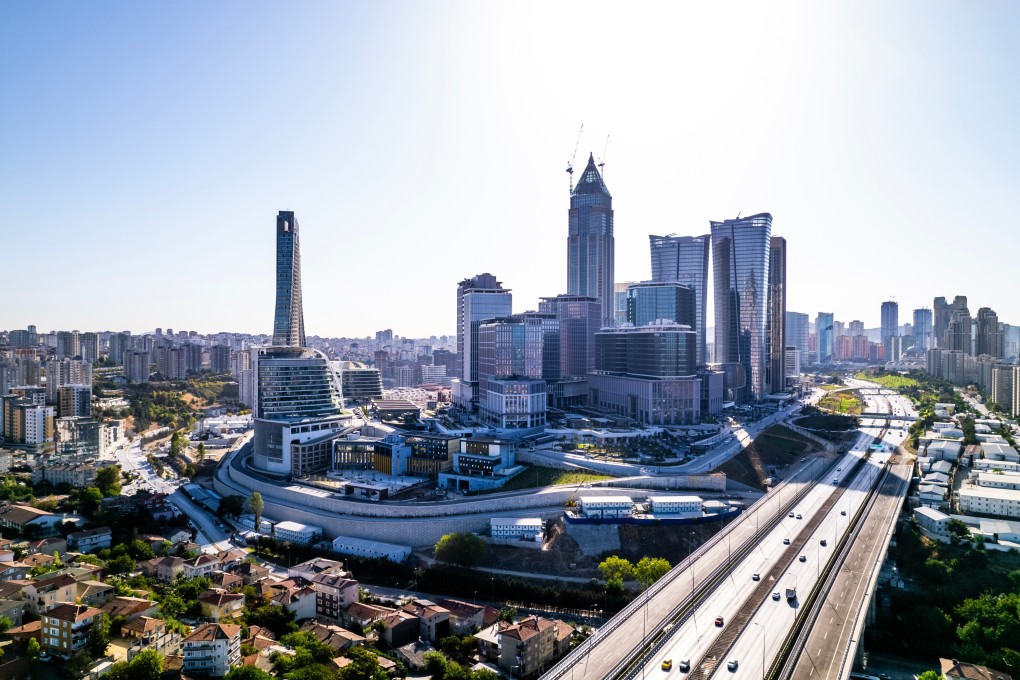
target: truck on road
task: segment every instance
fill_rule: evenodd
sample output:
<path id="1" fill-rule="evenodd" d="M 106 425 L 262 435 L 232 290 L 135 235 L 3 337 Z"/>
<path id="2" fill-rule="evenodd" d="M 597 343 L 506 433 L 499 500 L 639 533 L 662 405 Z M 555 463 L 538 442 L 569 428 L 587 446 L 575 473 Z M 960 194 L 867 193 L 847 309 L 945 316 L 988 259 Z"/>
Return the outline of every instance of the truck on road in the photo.
<path id="1" fill-rule="evenodd" d="M 795 585 L 786 587 L 786 598 L 788 602 L 792 602 L 796 600 L 797 596 L 796 587 Z"/>

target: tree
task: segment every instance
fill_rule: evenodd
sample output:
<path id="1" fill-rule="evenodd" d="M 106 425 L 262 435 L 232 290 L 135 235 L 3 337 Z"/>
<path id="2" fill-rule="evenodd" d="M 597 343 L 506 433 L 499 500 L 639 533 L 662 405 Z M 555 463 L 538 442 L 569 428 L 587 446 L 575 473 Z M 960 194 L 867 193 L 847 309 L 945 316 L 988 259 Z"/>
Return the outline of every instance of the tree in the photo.
<path id="1" fill-rule="evenodd" d="M 462 532 L 457 532 L 444 535 L 435 545 L 435 555 L 437 559 L 465 567 L 475 566 L 485 555 L 486 547 L 482 539 L 472 533 Z"/>
<path id="2" fill-rule="evenodd" d="M 599 564 L 598 568 L 606 582 L 606 588 L 614 590 L 621 590 L 623 586 L 623 582 L 633 576 L 634 572 L 634 567 L 629 560 L 614 555 L 608 557 Z"/>
<path id="3" fill-rule="evenodd" d="M 272 680 L 272 676 L 265 671 L 254 666 L 238 666 L 233 668 L 224 676 L 224 680 Z"/>
<path id="4" fill-rule="evenodd" d="M 218 508 L 218 512 L 221 516 L 230 517 L 236 517 L 243 513 L 244 509 L 244 500 L 241 496 L 235 495 L 230 495 L 225 497 L 221 500 Z"/>
<path id="5" fill-rule="evenodd" d="M 3 633 L 13 626 L 12 621 L 8 617 L 4 616 L 0 616 L 0 633 Z"/>
<path id="6" fill-rule="evenodd" d="M 941 680 L 939 673 L 933 670 L 926 670 L 917 676 L 917 680 Z"/>
<path id="7" fill-rule="evenodd" d="M 961 539 L 969 538 L 970 534 L 970 530 L 966 524 L 960 520 L 954 518 L 949 521 L 947 529 L 950 534 L 956 538 Z"/>
<path id="8" fill-rule="evenodd" d="M 175 458 L 181 455 L 187 447 L 187 438 L 179 431 L 175 431 L 171 437 L 170 446 L 168 454 L 170 458 Z"/>
<path id="9" fill-rule="evenodd" d="M 671 569 L 670 563 L 663 558 L 643 557 L 634 567 L 634 577 L 646 588 L 663 576 Z"/>
<path id="10" fill-rule="evenodd" d="M 203 461 L 206 455 L 206 449 L 204 443 L 199 442 L 197 449 L 196 458 L 199 462 Z"/>
<path id="11" fill-rule="evenodd" d="M 93 658 L 100 658 L 105 656 L 111 639 L 110 634 L 111 623 L 108 615 L 104 613 L 98 620 L 94 621 L 89 630 L 87 638 L 87 647 L 88 651 Z"/>
<path id="12" fill-rule="evenodd" d="M 83 514 L 91 519 L 96 517 L 101 508 L 101 502 L 104 496 L 100 489 L 93 487 L 88 487 L 81 490 L 79 494 L 78 502 Z"/>
<path id="13" fill-rule="evenodd" d="M 262 513 L 264 509 L 264 503 L 261 494 L 255 490 L 250 496 L 247 501 L 248 509 L 253 513 L 255 521 L 255 531 L 260 534 Z"/>
<path id="14" fill-rule="evenodd" d="M 100 490 L 104 497 L 117 496 L 121 494 L 121 471 L 119 466 L 114 465 L 104 467 L 97 471 L 94 484 L 96 488 Z"/>

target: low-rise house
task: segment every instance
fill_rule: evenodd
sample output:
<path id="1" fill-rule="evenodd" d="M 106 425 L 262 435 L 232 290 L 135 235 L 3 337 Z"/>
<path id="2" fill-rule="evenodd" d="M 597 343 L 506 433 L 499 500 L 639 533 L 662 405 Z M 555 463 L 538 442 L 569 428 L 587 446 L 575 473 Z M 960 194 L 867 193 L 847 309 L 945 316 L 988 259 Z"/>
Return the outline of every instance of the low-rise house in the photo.
<path id="1" fill-rule="evenodd" d="M 23 533 L 31 526 L 37 526 L 39 531 L 45 532 L 61 521 L 61 517 L 28 505 L 16 504 L 8 504 L 0 509 L 0 528 L 14 529 Z"/>
<path id="2" fill-rule="evenodd" d="M 256 563 L 248 562 L 244 562 L 233 568 L 232 572 L 243 580 L 244 585 L 252 585 L 260 581 L 269 577 L 271 570 Z"/>
<path id="3" fill-rule="evenodd" d="M 182 528 L 174 528 L 165 533 L 165 537 L 172 545 L 183 542 L 191 541 L 192 537 L 192 533 L 190 529 Z"/>
<path id="4" fill-rule="evenodd" d="M 111 618 L 123 617 L 126 621 L 130 622 L 144 616 L 152 616 L 156 611 L 159 605 L 154 601 L 144 598 L 125 596 L 116 596 L 100 608 Z"/>
<path id="5" fill-rule="evenodd" d="M 15 626 L 22 626 L 25 609 L 25 601 L 18 599 L 0 599 L 0 616 L 6 617 Z"/>
<path id="6" fill-rule="evenodd" d="M 0 563 L 0 580 L 17 580 L 26 578 L 30 569 L 29 566 L 22 562 L 13 562 L 9 563 Z"/>
<path id="7" fill-rule="evenodd" d="M 74 602 L 77 596 L 77 582 L 71 575 L 62 574 L 55 576 L 49 576 L 27 583 L 23 591 L 27 610 L 34 614 L 39 616 L 57 607 L 62 603 Z"/>
<path id="8" fill-rule="evenodd" d="M 218 553 L 217 556 L 222 564 L 222 568 L 226 569 L 247 562 L 251 556 L 246 551 L 236 548 L 232 548 Z"/>
<path id="9" fill-rule="evenodd" d="M 185 676 L 195 674 L 222 677 L 233 667 L 240 664 L 240 626 L 231 624 L 203 623 L 184 639 L 182 649 L 184 659 L 182 669 Z"/>
<path id="10" fill-rule="evenodd" d="M 515 675 L 522 677 L 534 676 L 555 659 L 558 631 L 555 621 L 535 616 L 531 616 L 501 629 L 498 634 L 500 652 L 499 657 L 499 666 L 508 672 L 515 671 Z"/>
<path id="11" fill-rule="evenodd" d="M 42 648 L 54 655 L 64 658 L 70 658 L 87 644 L 91 626 L 102 617 L 103 612 L 93 607 L 64 602 L 41 615 Z"/>
<path id="12" fill-rule="evenodd" d="M 366 630 L 377 621 L 381 620 L 393 613 L 395 610 L 387 607 L 359 602 L 354 602 L 347 607 L 344 611 L 341 620 L 342 624 L 349 627 L 360 627 L 362 630 Z"/>
<path id="13" fill-rule="evenodd" d="M 221 562 L 217 556 L 206 554 L 201 554 L 194 558 L 185 562 L 183 571 L 186 578 L 191 578 L 209 576 L 221 567 Z"/>
<path id="14" fill-rule="evenodd" d="M 331 573 L 321 573 L 311 578 L 311 587 L 316 593 L 316 615 L 339 621 L 345 608 L 352 603 L 358 601 L 359 595 L 359 582 L 348 578 L 345 571 L 344 575 Z"/>
<path id="15" fill-rule="evenodd" d="M 382 637 L 391 648 L 396 648 L 418 640 L 420 627 L 419 618 L 410 613 L 400 610 L 396 610 L 382 619 L 383 630 Z"/>
<path id="16" fill-rule="evenodd" d="M 281 581 L 262 580 L 257 584 L 257 591 L 269 598 L 271 604 L 283 607 L 294 614 L 296 620 L 309 619 L 316 617 L 317 613 L 316 608 L 317 593 L 303 579 L 294 578 Z"/>
<path id="17" fill-rule="evenodd" d="M 56 563 L 57 559 L 53 555 L 43 554 L 31 554 L 25 556 L 21 563 L 25 565 L 31 570 L 37 567 L 48 567 Z"/>
<path id="18" fill-rule="evenodd" d="M 449 611 L 450 630 L 455 635 L 462 636 L 472 634 L 483 628 L 484 624 L 485 607 L 452 599 L 439 600 L 438 605 Z"/>
<path id="19" fill-rule="evenodd" d="M 315 576 L 322 574 L 332 574 L 336 575 L 347 576 L 347 572 L 343 568 L 343 563 L 339 561 L 323 558 L 314 558 L 307 561 L 288 568 L 288 576 L 293 577 L 298 576 L 310 582 L 314 580 Z"/>
<path id="20" fill-rule="evenodd" d="M 52 556 L 54 553 L 62 555 L 68 551 L 66 539 L 59 537 L 49 537 L 29 542 L 26 547 L 26 554 L 44 554 Z"/>
<path id="21" fill-rule="evenodd" d="M 48 576 L 53 577 L 60 575 L 69 575 L 79 582 L 87 580 L 101 580 L 103 568 L 96 565 L 76 562 L 50 573 Z M 74 558 L 75 553 L 67 553 L 64 557 L 70 561 Z"/>
<path id="22" fill-rule="evenodd" d="M 183 558 L 170 556 L 166 556 L 145 561 L 139 565 L 147 575 L 153 576 L 162 581 L 167 582 L 171 582 L 175 580 L 179 574 L 183 574 L 186 562 Z"/>
<path id="23" fill-rule="evenodd" d="M 127 655 L 128 661 L 141 652 L 150 649 L 156 651 L 164 657 L 179 653 L 181 642 L 181 636 L 168 628 L 163 620 L 143 616 L 123 625 L 121 629 L 121 635 L 135 642 L 128 650 Z"/>
<path id="24" fill-rule="evenodd" d="M 948 529 L 950 520 L 950 516 L 936 509 L 920 506 L 914 509 L 914 518 L 918 526 L 924 534 L 933 539 L 948 543 L 952 539 Z"/>
<path id="25" fill-rule="evenodd" d="M 216 621 L 225 618 L 231 618 L 240 614 L 243 609 L 245 601 L 245 595 L 238 593 L 233 593 L 219 589 L 207 589 L 197 599 L 201 607 L 203 615 Z"/>
<path id="26" fill-rule="evenodd" d="M 94 607 L 100 607 L 112 599 L 116 593 L 116 588 L 101 581 L 93 580 L 87 580 L 77 582 L 78 600 L 83 604 L 87 604 Z"/>
<path id="27" fill-rule="evenodd" d="M 434 642 L 450 635 L 450 611 L 431 601 L 422 599 L 416 599 L 401 607 L 404 611 L 418 617 L 420 625 L 419 635 L 422 639 Z"/>
<path id="28" fill-rule="evenodd" d="M 314 622 L 308 622 L 301 626 L 301 631 L 309 632 L 321 642 L 331 647 L 338 653 L 354 646 L 362 646 L 367 638 L 336 625 L 326 625 Z"/>
<path id="29" fill-rule="evenodd" d="M 90 553 L 105 548 L 110 548 L 112 541 L 112 530 L 108 527 L 97 527 L 99 528 L 86 529 L 73 532 L 67 536 L 67 544 L 69 549 L 85 553 Z"/>
<path id="30" fill-rule="evenodd" d="M 210 575 L 211 585 L 226 590 L 240 589 L 245 585 L 242 578 L 234 573 L 219 571 Z"/>
<path id="31" fill-rule="evenodd" d="M 161 554 L 165 544 L 169 544 L 168 540 L 162 536 L 158 535 L 145 535 L 140 537 L 140 540 L 144 541 L 157 555 Z"/>
<path id="32" fill-rule="evenodd" d="M 979 665 L 952 659 L 939 658 L 941 675 L 947 680 L 1012 680 L 1011 676 L 1007 673 Z"/>

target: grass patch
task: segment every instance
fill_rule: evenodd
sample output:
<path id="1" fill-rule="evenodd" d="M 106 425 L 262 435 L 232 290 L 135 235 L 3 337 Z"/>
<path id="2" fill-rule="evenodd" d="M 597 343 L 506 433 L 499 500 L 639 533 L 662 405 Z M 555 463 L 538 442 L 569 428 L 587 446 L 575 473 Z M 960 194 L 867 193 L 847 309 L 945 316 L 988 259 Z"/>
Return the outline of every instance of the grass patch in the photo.
<path id="1" fill-rule="evenodd" d="M 550 486 L 563 485 L 576 485 L 611 479 L 613 478 L 608 475 L 585 472 L 564 471 L 551 468 L 536 466 L 531 466 L 513 478 L 506 485 L 492 491 L 511 491 Z"/>
<path id="2" fill-rule="evenodd" d="M 769 428 L 762 433 L 742 452 L 719 467 L 718 471 L 725 473 L 727 477 L 743 484 L 756 488 L 764 488 L 764 480 L 769 476 L 765 467 L 772 466 L 782 468 L 789 465 L 805 454 L 820 449 L 814 442 L 780 424 Z"/>
<path id="3" fill-rule="evenodd" d="M 847 392 L 829 393 L 819 402 L 818 407 L 824 410 L 842 414 L 855 415 L 860 415 L 862 411 L 863 405 L 858 392 L 856 390 Z"/>
<path id="4" fill-rule="evenodd" d="M 880 385 L 886 388 L 896 390 L 907 389 L 922 386 L 919 381 L 909 377 L 898 375 L 870 375 L 866 373 L 859 373 L 854 376 L 862 380 L 866 380 Z"/>
<path id="5" fill-rule="evenodd" d="M 843 389 L 846 387 L 842 385 L 830 384 L 820 384 L 819 388 L 827 392 Z"/>

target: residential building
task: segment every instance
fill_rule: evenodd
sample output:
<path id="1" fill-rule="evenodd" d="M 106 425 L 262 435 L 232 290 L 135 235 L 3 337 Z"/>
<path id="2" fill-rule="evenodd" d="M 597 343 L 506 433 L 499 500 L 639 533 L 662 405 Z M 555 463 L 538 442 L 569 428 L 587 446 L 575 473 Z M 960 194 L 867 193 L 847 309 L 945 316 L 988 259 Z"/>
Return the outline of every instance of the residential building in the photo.
<path id="1" fill-rule="evenodd" d="M 322 535 L 323 531 L 321 527 L 287 520 L 276 523 L 273 530 L 274 536 L 278 541 L 287 542 L 299 545 L 309 545 Z"/>
<path id="2" fill-rule="evenodd" d="M 333 574 L 347 576 L 347 572 L 343 568 L 343 563 L 339 561 L 323 558 L 313 558 L 302 563 L 292 566 L 288 568 L 288 578 L 299 577 L 310 582 L 317 576 L 321 574 Z"/>
<path id="3" fill-rule="evenodd" d="M 932 310 L 928 308 L 918 308 L 913 311 L 913 329 L 915 340 L 915 345 L 918 349 L 926 352 L 934 346 L 933 341 L 933 321 Z"/>
<path id="4" fill-rule="evenodd" d="M 615 247 L 612 198 L 591 154 L 587 165 L 571 192 L 568 220 L 567 263 L 567 291 L 569 295 L 593 297 L 600 302 L 602 313 L 601 326 L 610 328 L 613 324 L 613 308 Z"/>
<path id="5" fill-rule="evenodd" d="M 983 307 L 978 310 L 976 321 L 975 356 L 986 355 L 1000 360 L 1004 355 L 1003 338 L 1003 332 L 996 313 L 989 308 Z"/>
<path id="6" fill-rule="evenodd" d="M 717 361 L 722 364 L 729 380 L 726 389 L 734 401 L 740 402 L 761 400 L 767 392 L 767 348 L 769 272 L 772 216 L 766 212 L 751 216 L 711 223 L 714 275 L 715 317 L 715 349 Z"/>
<path id="7" fill-rule="evenodd" d="M 315 605 L 317 615 L 335 620 L 340 620 L 344 609 L 359 598 L 358 581 L 349 578 L 345 575 L 321 573 L 310 580 L 312 589 L 316 592 Z"/>
<path id="8" fill-rule="evenodd" d="M 179 652 L 181 644 L 181 636 L 172 630 L 167 628 L 164 620 L 143 616 L 124 624 L 120 632 L 121 636 L 135 642 L 132 646 L 128 648 L 127 657 L 129 661 L 142 651 L 153 649 L 163 657 L 175 655 Z"/>
<path id="9" fill-rule="evenodd" d="M 240 664 L 240 638 L 241 626 L 232 624 L 202 623 L 184 639 L 182 651 L 184 659 L 182 669 L 185 675 L 195 674 L 222 677 L 233 667 Z"/>
<path id="10" fill-rule="evenodd" d="M 941 675 L 946 680 L 1013 680 L 1010 674 L 983 666 L 953 659 L 939 658 Z"/>
<path id="11" fill-rule="evenodd" d="M 112 530 L 108 527 L 100 527 L 98 528 L 86 529 L 70 533 L 67 537 L 68 548 L 83 553 L 87 553 L 102 549 L 111 547 L 112 539 Z"/>
<path id="12" fill-rule="evenodd" d="M 54 450 L 58 456 L 70 456 L 94 460 L 99 457 L 101 441 L 101 424 L 90 417 L 61 417 L 54 420 L 55 427 Z"/>
<path id="13" fill-rule="evenodd" d="M 104 615 L 101 610 L 87 605 L 64 602 L 41 614 L 41 645 L 44 650 L 55 656 L 68 659 L 88 644 L 90 628 Z"/>
<path id="14" fill-rule="evenodd" d="M 542 542 L 544 535 L 544 527 L 545 523 L 541 518 L 493 517 L 490 521 L 490 534 L 493 539 L 504 540 Z"/>
<path id="15" fill-rule="evenodd" d="M 536 616 L 531 616 L 521 621 L 503 628 L 498 632 L 499 656 L 499 668 L 519 677 L 530 677 L 535 676 L 557 658 L 557 649 L 558 627 L 556 622 Z"/>
<path id="16" fill-rule="evenodd" d="M 961 511 L 967 514 L 974 514 L 1013 519 L 1020 518 L 1020 490 L 1013 489 L 982 486 L 965 482 L 960 488 L 958 493 Z"/>
<path id="17" fill-rule="evenodd" d="M 461 636 L 470 635 L 482 629 L 484 622 L 486 608 L 484 606 L 451 599 L 440 600 L 437 604 L 449 612 L 449 623 L 451 634 Z"/>
<path id="18" fill-rule="evenodd" d="M 57 417 L 90 417 L 92 413 L 91 401 L 92 397 L 92 385 L 65 384 L 58 387 L 58 394 Z"/>
<path id="19" fill-rule="evenodd" d="M 95 607 L 101 607 L 113 598 L 116 593 L 114 586 L 105 583 L 101 581 L 89 579 L 77 582 L 77 601 L 83 604 Z"/>
<path id="20" fill-rule="evenodd" d="M 77 582 L 75 578 L 67 573 L 54 576 L 47 576 L 33 581 L 25 585 L 23 591 L 27 611 L 39 616 L 57 607 L 62 603 L 75 602 L 77 595 Z"/>
<path id="21" fill-rule="evenodd" d="M 149 381 L 152 363 L 151 356 L 148 351 L 130 350 L 123 353 L 123 372 L 125 380 L 129 383 L 145 383 Z"/>
<path id="22" fill-rule="evenodd" d="M 234 593 L 218 588 L 210 588 L 200 594 L 197 599 L 202 611 L 202 615 L 215 621 L 226 618 L 233 618 L 239 616 L 243 610 L 245 602 L 245 596 L 240 593 Z"/>
<path id="23" fill-rule="evenodd" d="M 450 611 L 431 601 L 423 599 L 415 599 L 403 606 L 402 610 L 418 618 L 419 626 L 419 637 L 434 643 L 450 634 Z"/>
<path id="24" fill-rule="evenodd" d="M 43 531 L 63 520 L 60 516 L 26 505 L 16 504 L 0 505 L 0 527 L 14 529 L 24 534 L 29 526 L 38 526 Z"/>

